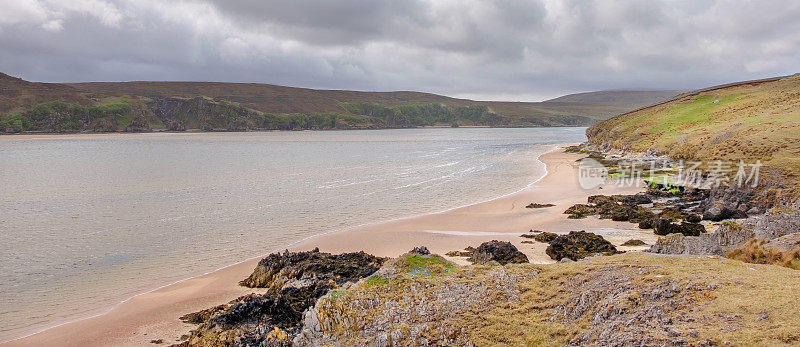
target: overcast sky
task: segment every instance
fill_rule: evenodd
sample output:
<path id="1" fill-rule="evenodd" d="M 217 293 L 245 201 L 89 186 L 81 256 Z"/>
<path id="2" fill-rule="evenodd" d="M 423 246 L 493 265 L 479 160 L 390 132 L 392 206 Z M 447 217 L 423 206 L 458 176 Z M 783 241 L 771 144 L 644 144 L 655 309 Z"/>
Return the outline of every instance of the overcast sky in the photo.
<path id="1" fill-rule="evenodd" d="M 210 0 L 204 1 L 0 0 L 0 71 L 29 80 L 53 82 L 163 80 L 255 82 L 328 89 L 387 90 L 416 90 L 468 98 L 534 101 L 573 92 L 609 89 L 633 89 L 696 88 L 728 82 L 800 72 L 800 0 L 641 1 L 604 1 L 336 0 Z"/>

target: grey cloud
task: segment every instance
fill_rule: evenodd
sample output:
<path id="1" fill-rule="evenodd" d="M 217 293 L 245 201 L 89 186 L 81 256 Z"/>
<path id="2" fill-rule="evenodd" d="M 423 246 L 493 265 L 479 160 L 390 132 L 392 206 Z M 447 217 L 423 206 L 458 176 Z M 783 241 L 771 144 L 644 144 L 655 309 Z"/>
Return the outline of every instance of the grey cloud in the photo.
<path id="1" fill-rule="evenodd" d="M 293 1 L 196 1 L 184 2 L 75 0 L 67 3 L 52 0 L 28 1 L 13 6 L 0 2 L 0 71 L 28 79 L 45 81 L 130 80 L 205 80 L 272 83 L 319 88 L 375 90 L 417 90 L 482 98 L 539 99 L 577 91 L 629 88 L 694 88 L 731 81 L 799 72 L 800 60 L 800 4 L 793 1 L 754 2 L 742 0 L 694 1 L 520 1 L 424 0 L 402 1 L 311 0 Z"/>

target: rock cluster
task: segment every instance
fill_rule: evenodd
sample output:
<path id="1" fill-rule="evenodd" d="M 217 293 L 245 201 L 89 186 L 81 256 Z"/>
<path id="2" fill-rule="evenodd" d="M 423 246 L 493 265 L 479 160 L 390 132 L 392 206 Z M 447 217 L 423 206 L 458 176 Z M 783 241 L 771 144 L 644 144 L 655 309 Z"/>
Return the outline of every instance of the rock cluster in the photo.
<path id="1" fill-rule="evenodd" d="M 472 255 L 468 260 L 477 264 L 490 264 L 494 262 L 504 265 L 511 263 L 528 263 L 528 259 L 526 255 L 518 250 L 514 245 L 509 242 L 493 240 L 491 241 L 482 243 L 479 247 L 476 248 Z"/>
<path id="2" fill-rule="evenodd" d="M 282 254 L 277 253 L 271 254 L 260 261 L 252 274 L 246 279 L 240 282 L 241 286 L 276 289 L 288 286 L 292 286 L 296 283 L 302 285 L 309 282 L 317 282 L 331 280 L 339 284 L 356 280 L 365 277 L 379 269 L 385 259 L 367 254 L 363 252 L 337 254 L 321 253 L 317 248 L 312 251 L 291 253 L 287 251 Z"/>
<path id="3" fill-rule="evenodd" d="M 774 210 L 766 214 L 739 222 L 730 221 L 722 223 L 717 229 L 710 233 L 706 233 L 696 236 L 685 236 L 681 234 L 673 234 L 662 237 L 648 250 L 654 253 L 673 254 L 714 255 L 724 256 L 747 241 L 752 239 L 768 241 L 800 232 L 800 213 L 790 211 Z"/>
<path id="4" fill-rule="evenodd" d="M 291 339 L 301 328 L 300 324 L 303 317 L 303 312 L 314 305 L 318 299 L 331 291 L 370 275 L 377 271 L 386 259 L 367 254 L 363 252 L 338 254 L 321 253 L 317 248 L 312 251 L 291 253 L 287 251 L 281 254 L 272 254 L 261 260 L 251 275 L 240 284 L 251 287 L 269 288 L 265 294 L 252 294 L 241 297 L 227 304 L 186 315 L 181 319 L 188 323 L 200 324 L 189 336 L 184 345 L 219 345 L 278 346 L 289 345 Z"/>

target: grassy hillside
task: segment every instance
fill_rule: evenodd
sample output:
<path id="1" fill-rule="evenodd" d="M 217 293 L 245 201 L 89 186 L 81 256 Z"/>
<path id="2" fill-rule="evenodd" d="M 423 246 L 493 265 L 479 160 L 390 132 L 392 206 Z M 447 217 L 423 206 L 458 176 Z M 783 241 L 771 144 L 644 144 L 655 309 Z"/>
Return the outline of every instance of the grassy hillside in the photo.
<path id="1" fill-rule="evenodd" d="M 800 284 L 800 274 L 793 270 L 776 266 L 753 265 L 725 259 L 670 257 L 627 254 L 604 257 L 568 264 L 452 267 L 431 261 L 420 265 L 429 269 L 427 277 L 418 276 L 403 258 L 395 261 L 393 271 L 383 271 L 394 276 L 377 274 L 357 286 L 335 292 L 321 299 L 311 313 L 320 331 L 311 342 L 323 344 L 368 345 L 389 339 L 394 345 L 466 345 L 487 346 L 502 345 L 525 346 L 604 345 L 729 345 L 791 345 L 800 341 L 800 333 L 795 327 L 798 322 L 793 303 L 800 298 L 794 288 Z"/>
<path id="2" fill-rule="evenodd" d="M 668 155 L 675 159 L 710 161 L 720 160 L 737 162 L 743 160 L 750 162 L 760 160 L 767 168 L 774 169 L 790 182 L 790 186 L 797 186 L 800 169 L 800 74 L 789 77 L 730 84 L 683 95 L 655 106 L 640 109 L 620 115 L 591 127 L 587 132 L 590 143 L 619 149 L 643 152 L 650 151 Z"/>
<path id="3" fill-rule="evenodd" d="M 192 129 L 211 130 L 282 130 L 396 128 L 430 126 L 482 126 L 505 127 L 584 126 L 651 102 L 650 98 L 639 98 L 638 94 L 608 102 L 571 102 L 553 101 L 536 103 L 475 101 L 419 92 L 371 92 L 332 90 L 320 90 L 248 83 L 186 82 L 100 82 L 71 84 L 35 83 L 0 74 L 0 132 L 148 131 L 163 129 L 177 131 Z"/>

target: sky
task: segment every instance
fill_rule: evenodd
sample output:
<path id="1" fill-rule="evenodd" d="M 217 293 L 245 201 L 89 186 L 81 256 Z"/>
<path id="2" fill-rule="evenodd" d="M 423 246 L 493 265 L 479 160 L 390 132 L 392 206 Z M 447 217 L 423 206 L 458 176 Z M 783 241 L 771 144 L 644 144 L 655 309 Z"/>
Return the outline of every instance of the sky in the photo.
<path id="1" fill-rule="evenodd" d="M 253 82 L 313 88 L 386 91 L 411 90 L 484 100 L 536 101 L 574 92 L 615 89 L 694 89 L 717 84 L 800 72 L 800 0 L 643 1 L 639 0 L 558 1 L 386 0 L 208 0 L 184 1 L 120 0 L 0 0 L 0 72 L 34 81 L 59 82 L 154 80 Z"/>

